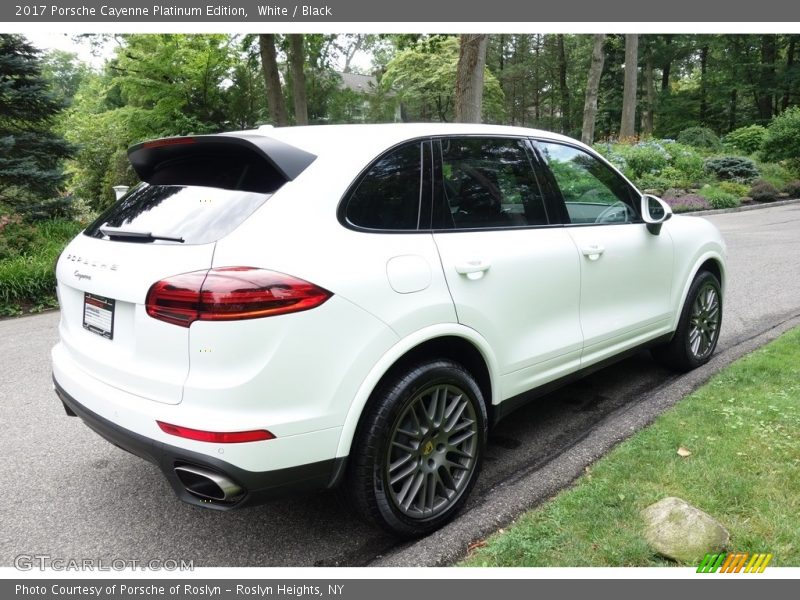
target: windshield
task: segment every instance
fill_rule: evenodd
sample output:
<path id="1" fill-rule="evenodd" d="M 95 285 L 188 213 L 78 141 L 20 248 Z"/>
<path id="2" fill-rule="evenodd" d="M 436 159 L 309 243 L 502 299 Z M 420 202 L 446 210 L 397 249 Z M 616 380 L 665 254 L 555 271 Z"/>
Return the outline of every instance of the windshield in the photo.
<path id="1" fill-rule="evenodd" d="M 154 236 L 181 239 L 187 244 L 201 244 L 213 242 L 225 236 L 243 222 L 269 198 L 270 194 L 228 190 L 201 186 L 151 185 L 143 183 L 132 190 L 102 214 L 85 231 L 86 235 L 102 239 L 108 237 L 100 230 L 108 227 L 126 231 L 149 233 Z M 154 243 L 176 243 L 172 241 L 141 238 L 137 241 L 146 241 Z M 110 238 L 130 242 L 136 238 Z"/>

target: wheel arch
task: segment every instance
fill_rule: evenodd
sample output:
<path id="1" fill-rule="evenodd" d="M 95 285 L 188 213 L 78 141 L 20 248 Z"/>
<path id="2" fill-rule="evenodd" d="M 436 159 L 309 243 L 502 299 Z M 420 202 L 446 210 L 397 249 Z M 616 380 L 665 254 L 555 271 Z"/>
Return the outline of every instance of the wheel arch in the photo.
<path id="1" fill-rule="evenodd" d="M 692 283 L 697 276 L 702 271 L 708 271 L 716 277 L 720 283 L 723 301 L 724 300 L 726 281 L 726 271 L 724 258 L 719 252 L 708 250 L 695 259 L 688 276 L 683 279 L 683 287 L 677 303 L 672 326 L 673 332 L 677 327 L 681 312 L 686 301 L 687 296 Z"/>
<path id="2" fill-rule="evenodd" d="M 718 258 L 710 257 L 697 267 L 693 275 L 693 279 L 700 271 L 708 271 L 714 275 L 720 283 L 720 284 L 724 291 L 725 281 L 725 272 L 722 263 Z"/>
<path id="3" fill-rule="evenodd" d="M 488 343 L 472 329 L 456 324 L 448 326 L 439 325 L 416 332 L 400 341 L 381 357 L 364 380 L 351 404 L 342 429 L 336 456 L 343 457 L 348 455 L 359 424 L 365 414 L 374 391 L 387 377 L 391 377 L 400 370 L 414 363 L 433 358 L 448 358 L 462 364 L 475 379 L 482 392 L 490 424 L 493 406 L 498 400 L 496 361 Z"/>

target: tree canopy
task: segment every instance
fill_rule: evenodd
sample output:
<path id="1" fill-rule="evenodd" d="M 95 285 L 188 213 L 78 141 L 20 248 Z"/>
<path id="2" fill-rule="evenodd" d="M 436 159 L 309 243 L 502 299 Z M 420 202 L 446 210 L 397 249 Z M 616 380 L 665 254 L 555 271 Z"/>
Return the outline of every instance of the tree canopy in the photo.
<path id="1" fill-rule="evenodd" d="M 19 35 L 0 34 L 0 199 L 6 203 L 19 204 L 34 202 L 55 195 L 64 179 L 61 160 L 72 155 L 72 148 L 61 136 L 54 132 L 54 120 L 63 107 L 47 80 L 42 74 L 42 63 L 39 53 Z"/>
<path id="2" fill-rule="evenodd" d="M 455 108 L 455 93 L 457 66 L 459 54 L 458 38 L 454 36 L 433 36 L 418 41 L 397 53 L 389 62 L 383 75 L 382 84 L 385 90 L 393 91 L 404 105 L 404 120 L 415 121 L 453 121 Z M 503 119 L 503 93 L 497 79 L 487 67 L 484 77 L 483 113 L 485 120 L 497 122 Z"/>
<path id="3" fill-rule="evenodd" d="M 2 35 L 0 53 L 0 196 L 20 198 L 55 194 L 65 182 L 61 166 L 73 147 L 78 151 L 67 163 L 66 189 L 98 209 L 114 200 L 111 185 L 135 183 L 125 152 L 131 144 L 150 138 L 251 128 L 263 124 L 405 121 L 454 121 L 459 88 L 470 119 L 557 131 L 590 142 L 619 137 L 625 107 L 626 137 L 685 139 L 694 133 L 731 145 L 749 153 L 763 151 L 776 160 L 798 160 L 793 142 L 797 119 L 791 109 L 800 105 L 800 64 L 797 59 L 799 34 L 654 34 L 628 36 L 628 59 L 625 35 L 505 34 L 485 35 L 366 34 L 242 35 L 220 34 L 128 34 L 93 36 L 115 46 L 102 68 L 93 70 L 65 52 L 38 53 L 19 35 Z M 482 86 L 474 68 L 457 88 L 460 49 L 464 67 L 485 61 Z M 467 39 L 480 40 L 479 52 L 465 54 Z"/>

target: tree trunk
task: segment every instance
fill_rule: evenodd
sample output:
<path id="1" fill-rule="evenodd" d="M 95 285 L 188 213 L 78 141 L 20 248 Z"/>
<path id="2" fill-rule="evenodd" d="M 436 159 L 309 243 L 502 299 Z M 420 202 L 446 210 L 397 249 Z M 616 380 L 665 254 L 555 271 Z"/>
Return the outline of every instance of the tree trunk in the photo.
<path id="1" fill-rule="evenodd" d="M 289 61 L 292 77 L 292 84 L 295 114 L 295 123 L 298 125 L 308 125 L 308 108 L 306 90 L 306 80 L 304 70 L 305 55 L 304 44 L 304 38 L 302 34 L 289 34 Z"/>
<path id="2" fill-rule="evenodd" d="M 643 136 L 652 136 L 654 128 L 654 110 L 655 106 L 654 77 L 654 69 L 652 53 L 652 47 L 648 45 L 645 51 L 645 63 L 644 100 L 644 105 L 642 113 L 642 119 L 641 128 Z"/>
<path id="3" fill-rule="evenodd" d="M 276 126 L 285 126 L 289 124 L 283 97 L 281 83 L 277 63 L 274 34 L 259 34 L 259 43 L 262 67 L 267 93 L 267 101 L 271 119 Z"/>
<path id="4" fill-rule="evenodd" d="M 775 34 L 766 34 L 762 36 L 761 47 L 761 78 L 757 100 L 757 106 L 759 114 L 759 118 L 765 123 L 769 121 L 773 115 L 773 96 L 775 92 L 775 73 L 776 45 Z"/>
<path id="5" fill-rule="evenodd" d="M 666 58 L 662 66 L 661 92 L 665 93 L 669 91 L 669 83 L 672 59 L 672 53 L 671 48 L 673 36 L 669 34 L 665 35 Z"/>
<path id="6" fill-rule="evenodd" d="M 635 133 L 636 100 L 638 65 L 638 34 L 625 34 L 625 66 L 623 100 L 622 115 L 619 136 L 621 140 L 634 137 Z"/>
<path id="7" fill-rule="evenodd" d="M 533 78 L 534 80 L 534 124 L 539 125 L 541 117 L 541 98 L 540 75 L 540 64 L 541 42 L 541 34 L 535 34 L 535 40 L 534 53 L 535 57 Z"/>
<path id="8" fill-rule="evenodd" d="M 736 127 L 737 123 L 739 98 L 738 93 L 738 88 L 740 84 L 741 76 L 740 74 L 737 82 L 736 69 L 741 61 L 740 50 L 741 37 L 738 35 L 730 35 L 727 39 L 730 50 L 730 59 L 727 76 L 731 83 L 729 99 L 728 131 L 733 131 Z"/>
<path id="9" fill-rule="evenodd" d="M 357 52 L 359 51 L 366 40 L 367 36 L 366 34 L 358 34 L 352 44 L 345 49 L 345 62 L 343 68 L 343 73 L 351 73 L 352 69 L 351 64 Z M 323 52 L 323 56 L 327 56 L 327 50 Z"/>
<path id="10" fill-rule="evenodd" d="M 708 45 L 704 45 L 701 49 L 700 58 L 701 75 L 700 88 L 700 100 L 699 117 L 700 123 L 704 125 L 706 124 L 707 111 L 707 67 L 708 63 L 709 47 Z"/>
<path id="11" fill-rule="evenodd" d="M 561 133 L 568 134 L 571 128 L 570 115 L 570 96 L 567 84 L 567 63 L 564 42 L 564 34 L 557 34 L 557 41 L 558 60 L 559 76 L 559 82 L 561 102 L 560 110 L 561 112 Z"/>
<path id="12" fill-rule="evenodd" d="M 605 55 L 604 48 L 605 34 L 595 34 L 587 84 L 584 108 L 581 141 L 586 144 L 592 144 L 594 140 L 594 134 L 598 105 L 598 91 L 604 64 Z"/>
<path id="13" fill-rule="evenodd" d="M 481 114 L 488 35 L 484 34 L 462 34 L 460 38 L 460 45 L 459 58 L 457 66 L 455 92 L 455 122 L 481 123 Z"/>
<path id="14" fill-rule="evenodd" d="M 781 110 L 784 111 L 788 108 L 790 103 L 792 90 L 792 79 L 795 55 L 797 37 L 794 35 L 790 35 L 789 40 L 789 45 L 787 50 L 786 65 L 786 74 L 787 74 L 783 97 L 781 104 Z"/>

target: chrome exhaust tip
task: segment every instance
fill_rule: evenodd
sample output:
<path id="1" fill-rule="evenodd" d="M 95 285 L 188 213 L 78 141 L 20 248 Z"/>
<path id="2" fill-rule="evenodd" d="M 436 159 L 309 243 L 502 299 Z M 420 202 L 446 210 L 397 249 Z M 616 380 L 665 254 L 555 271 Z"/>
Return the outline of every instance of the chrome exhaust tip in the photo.
<path id="1" fill-rule="evenodd" d="M 193 495 L 205 500 L 220 502 L 234 502 L 245 492 L 240 486 L 221 474 L 199 467 L 187 465 L 179 465 L 174 468 L 174 472 L 185 489 Z"/>

